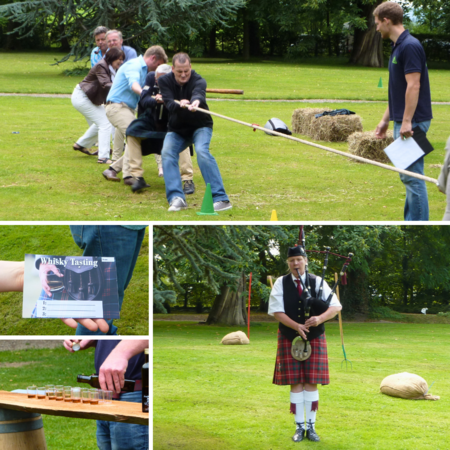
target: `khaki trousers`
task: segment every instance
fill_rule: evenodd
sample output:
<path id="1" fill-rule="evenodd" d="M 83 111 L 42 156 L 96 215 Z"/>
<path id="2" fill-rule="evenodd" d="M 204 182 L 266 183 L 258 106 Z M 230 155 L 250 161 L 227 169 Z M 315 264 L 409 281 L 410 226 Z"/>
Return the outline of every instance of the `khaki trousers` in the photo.
<path id="1" fill-rule="evenodd" d="M 108 119 L 115 128 L 114 147 L 113 149 L 112 160 L 118 160 L 122 155 L 126 132 L 126 130 L 132 121 L 136 118 L 134 109 L 133 110 L 125 104 L 121 103 L 113 103 L 106 105 L 106 115 Z M 124 165 L 124 173 L 128 171 L 128 167 Z"/>
<path id="2" fill-rule="evenodd" d="M 118 173 L 123 170 L 123 178 L 131 176 L 136 177 L 143 177 L 141 144 L 142 138 L 132 137 L 134 136 L 128 136 L 124 155 L 121 157 L 110 166 L 112 168 Z M 193 180 L 193 166 L 189 148 L 187 148 L 180 153 L 179 163 L 181 179 L 183 181 Z M 156 154 L 155 155 L 155 159 L 157 163 L 158 167 L 162 167 L 161 156 Z M 126 166 L 127 172 L 125 169 Z"/>

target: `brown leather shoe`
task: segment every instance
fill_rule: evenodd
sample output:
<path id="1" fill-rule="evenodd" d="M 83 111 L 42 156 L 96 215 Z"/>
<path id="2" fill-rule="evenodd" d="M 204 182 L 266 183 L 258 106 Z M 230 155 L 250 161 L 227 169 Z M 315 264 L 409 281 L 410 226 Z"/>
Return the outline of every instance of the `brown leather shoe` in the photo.
<path id="1" fill-rule="evenodd" d="M 128 177 L 123 178 L 123 181 L 125 185 L 132 186 L 134 184 L 135 180 L 133 177 L 130 176 Z"/>
<path id="2" fill-rule="evenodd" d="M 120 182 L 120 178 L 118 177 L 117 176 L 117 172 L 114 170 L 110 168 L 106 170 L 102 172 L 102 174 L 106 180 L 118 182 Z"/>

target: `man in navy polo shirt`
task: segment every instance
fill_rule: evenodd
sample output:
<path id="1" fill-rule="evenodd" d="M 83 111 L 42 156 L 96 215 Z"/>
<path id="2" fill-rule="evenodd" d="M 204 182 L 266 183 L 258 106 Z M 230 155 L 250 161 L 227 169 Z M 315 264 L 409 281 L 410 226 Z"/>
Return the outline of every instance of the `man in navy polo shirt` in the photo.
<path id="1" fill-rule="evenodd" d="M 95 347 L 95 369 L 102 389 L 115 391 L 115 400 L 137 403 L 142 403 L 142 378 L 141 369 L 144 362 L 144 350 L 149 347 L 149 340 L 72 340 L 66 339 L 62 345 L 73 354 L 73 343 L 78 342 L 80 346 L 80 350 L 84 350 L 90 347 Z M 135 424 L 97 420 L 97 445 L 100 450 L 149 450 L 149 431 L 148 426 Z M 121 392 L 125 379 L 136 381 L 135 392 Z"/>
<path id="2" fill-rule="evenodd" d="M 426 57 L 423 47 L 418 40 L 410 35 L 409 31 L 405 29 L 402 23 L 403 19 L 403 9 L 395 2 L 384 2 L 374 10 L 375 21 L 377 28 L 383 39 L 391 39 L 393 43 L 393 48 L 389 64 L 389 105 L 376 129 L 376 137 L 381 139 L 385 137 L 390 120 L 394 121 L 394 140 L 399 137 L 408 138 L 414 134 L 413 128 L 419 127 L 426 133 L 429 129 L 432 117 L 431 98 Z M 406 196 L 404 212 L 404 221 L 425 221 L 429 219 L 428 199 L 425 181 L 405 175 L 399 175 L 406 188 Z M 424 157 L 420 158 L 406 170 L 424 175 Z"/>

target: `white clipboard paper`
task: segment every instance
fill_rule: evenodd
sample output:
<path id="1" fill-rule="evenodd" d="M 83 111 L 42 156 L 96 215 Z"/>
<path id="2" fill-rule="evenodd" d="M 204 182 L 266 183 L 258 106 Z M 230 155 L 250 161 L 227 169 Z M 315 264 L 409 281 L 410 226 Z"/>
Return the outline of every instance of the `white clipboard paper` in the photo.
<path id="1" fill-rule="evenodd" d="M 420 158 L 426 154 L 412 137 L 405 139 L 399 137 L 391 144 L 386 148 L 384 150 L 388 157 L 395 167 L 400 169 L 405 170 L 409 167 Z"/>

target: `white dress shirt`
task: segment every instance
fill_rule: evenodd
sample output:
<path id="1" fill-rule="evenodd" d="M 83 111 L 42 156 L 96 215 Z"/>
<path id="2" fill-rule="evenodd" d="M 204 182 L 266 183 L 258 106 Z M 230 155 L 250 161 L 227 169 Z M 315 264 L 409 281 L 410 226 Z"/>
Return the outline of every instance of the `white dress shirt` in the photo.
<path id="1" fill-rule="evenodd" d="M 276 281 L 271 292 L 269 299 L 269 305 L 268 314 L 273 316 L 275 312 L 280 312 L 285 313 L 283 297 L 283 285 L 282 281 L 283 277 L 279 277 Z M 322 300 L 325 302 L 331 292 L 331 288 L 330 288 L 324 279 L 322 294 Z M 331 301 L 329 306 L 340 306 L 340 303 L 335 294 L 333 294 Z M 321 281 L 321 277 L 316 276 L 316 290 L 315 297 L 317 298 Z M 297 286 L 295 282 L 297 278 L 291 274 L 292 282 Z M 305 273 L 300 277 L 305 284 Z"/>

